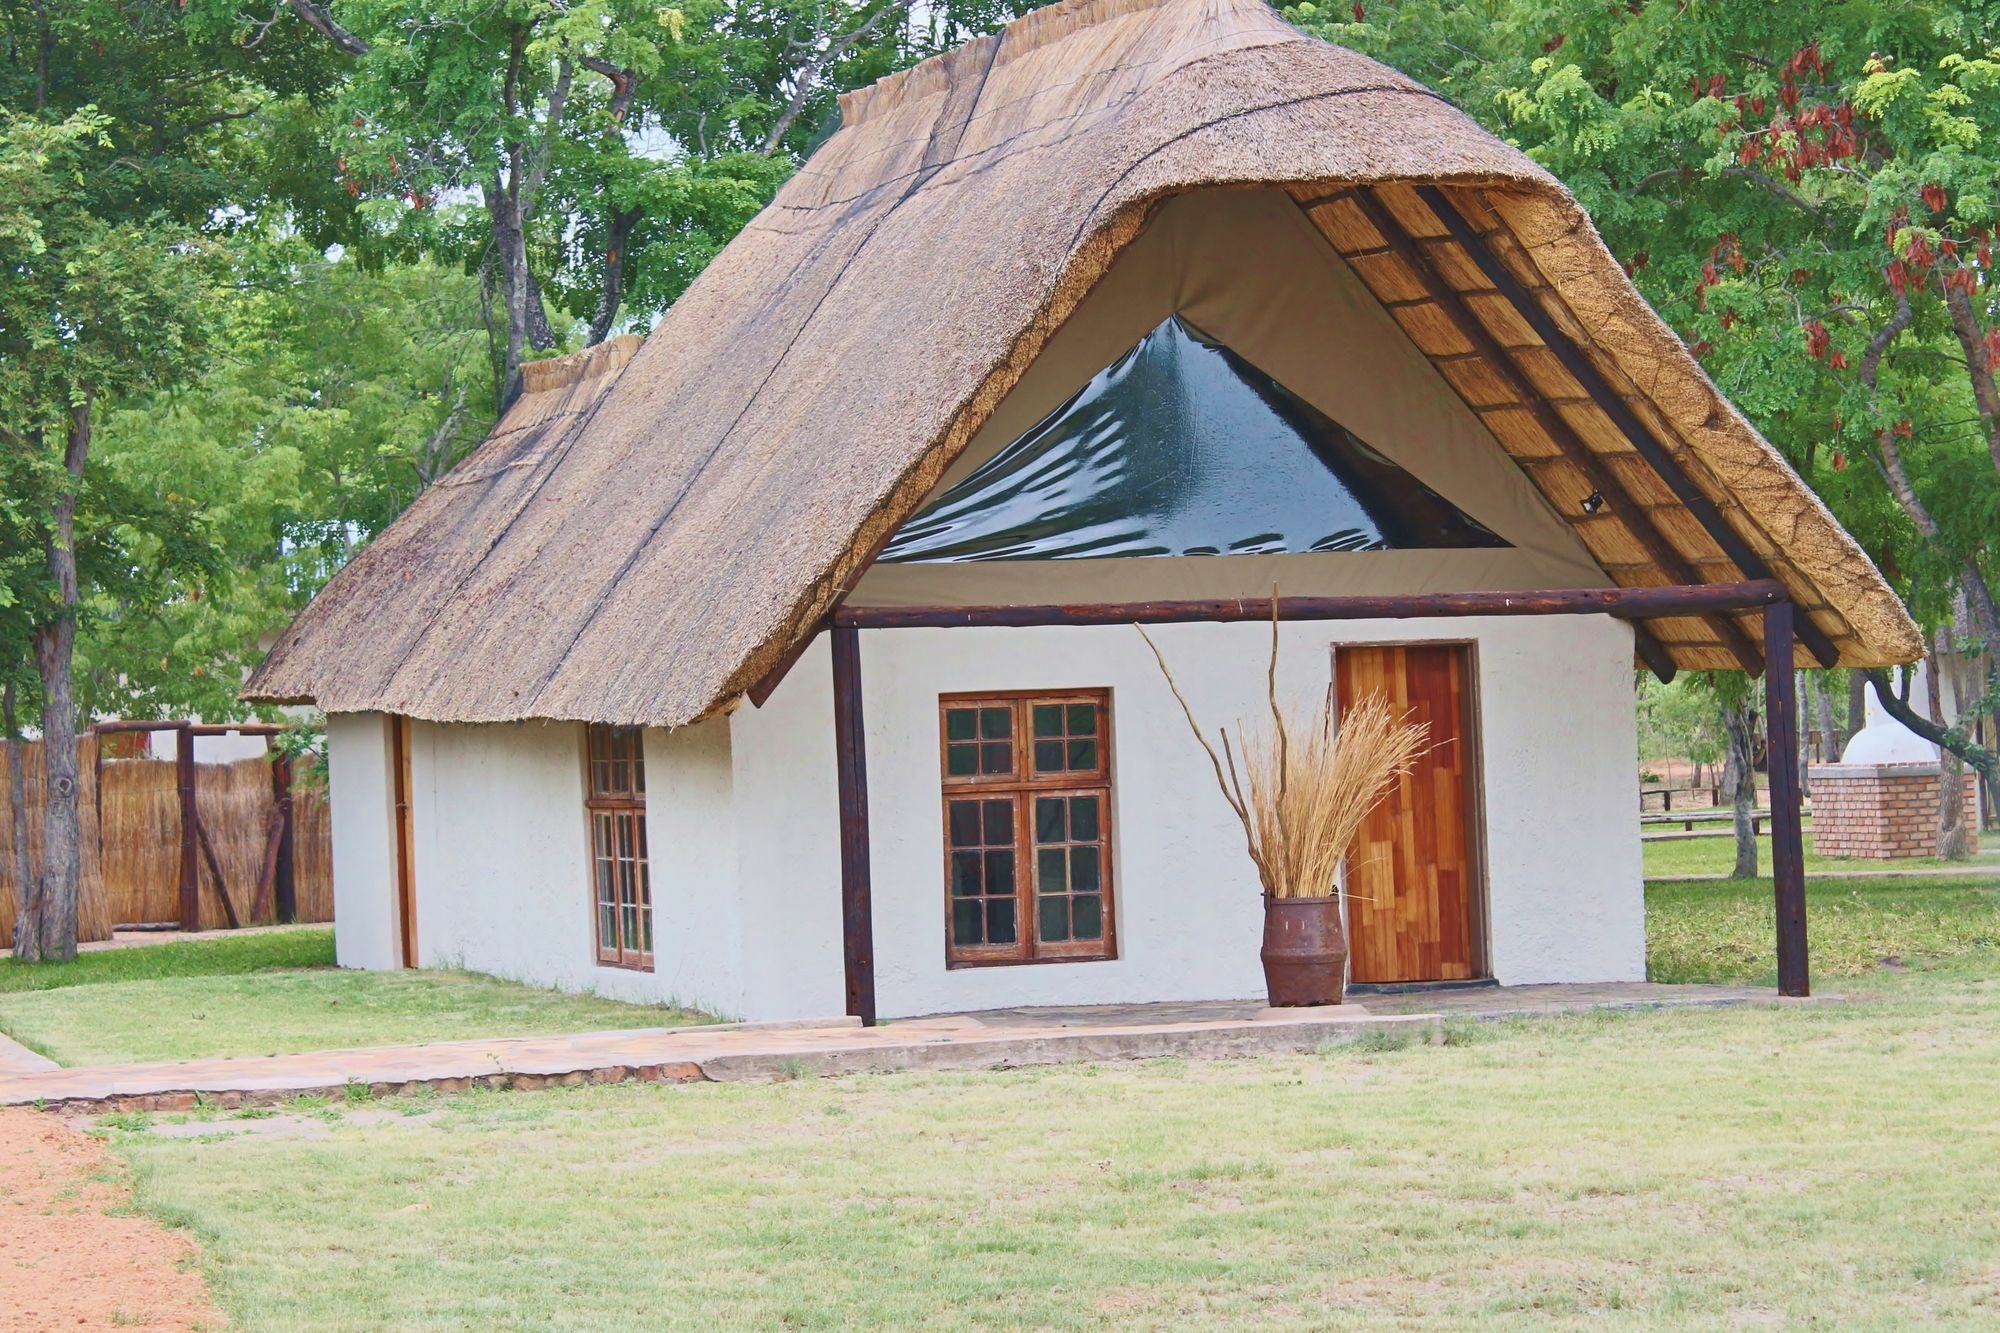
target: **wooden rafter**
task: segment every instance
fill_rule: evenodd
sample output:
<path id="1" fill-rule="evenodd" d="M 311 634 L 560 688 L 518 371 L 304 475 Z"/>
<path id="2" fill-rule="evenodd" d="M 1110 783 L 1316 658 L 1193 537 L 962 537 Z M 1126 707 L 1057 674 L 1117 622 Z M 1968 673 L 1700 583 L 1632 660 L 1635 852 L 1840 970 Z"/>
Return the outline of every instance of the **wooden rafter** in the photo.
<path id="1" fill-rule="evenodd" d="M 1587 446 L 1529 382 L 1508 353 L 1395 218 L 1367 189 L 1356 189 L 1341 195 L 1355 204 L 1454 327 L 1532 417 L 1549 440 L 1609 503 L 1612 513 L 1669 579 L 1678 584 L 1699 584 L 1705 580 L 1651 520 L 1648 512 L 1615 471 Z M 1762 652 L 1742 627 L 1721 613 L 1710 613 L 1702 618 L 1747 673 L 1762 669 Z M 1656 651 L 1663 651 L 1649 631 L 1639 630 Z M 1639 653 L 1652 664 L 1643 641 Z"/>
<path id="2" fill-rule="evenodd" d="M 1416 185 L 1416 192 L 1484 276 L 1551 351 L 1566 373 L 1576 380 L 1747 579 L 1773 578 L 1771 568 L 1676 460 L 1664 442 L 1639 417 L 1630 404 L 1614 390 L 1580 346 L 1572 340 L 1485 243 L 1481 235 L 1436 185 Z M 1832 666 L 1838 659 L 1838 649 L 1808 615 L 1797 620 L 1797 636 L 1823 665 Z"/>

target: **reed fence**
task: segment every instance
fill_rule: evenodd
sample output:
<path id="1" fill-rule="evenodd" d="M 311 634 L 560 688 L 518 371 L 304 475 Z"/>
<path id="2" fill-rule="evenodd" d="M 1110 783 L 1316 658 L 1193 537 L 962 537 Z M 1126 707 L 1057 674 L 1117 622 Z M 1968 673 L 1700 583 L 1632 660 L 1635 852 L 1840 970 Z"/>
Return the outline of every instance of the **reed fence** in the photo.
<path id="1" fill-rule="evenodd" d="M 181 824 L 176 764 L 171 760 L 109 755 L 100 736 L 88 736 L 78 742 L 82 860 L 79 939 L 108 939 L 114 926 L 171 923 L 179 920 Z M 222 896 L 225 891 L 241 925 L 276 919 L 269 868 L 279 807 L 269 758 L 253 757 L 222 763 L 197 763 L 195 804 L 204 838 L 197 859 L 201 929 L 219 929 L 232 924 Z M 295 920 L 330 922 L 333 910 L 329 819 L 323 783 L 312 780 L 310 761 L 300 762 L 293 787 Z M 12 807 L 4 753 L 0 753 L 0 943 L 11 939 L 16 903 Z M 42 744 L 22 744 L 30 875 L 39 875 L 44 758 Z"/>

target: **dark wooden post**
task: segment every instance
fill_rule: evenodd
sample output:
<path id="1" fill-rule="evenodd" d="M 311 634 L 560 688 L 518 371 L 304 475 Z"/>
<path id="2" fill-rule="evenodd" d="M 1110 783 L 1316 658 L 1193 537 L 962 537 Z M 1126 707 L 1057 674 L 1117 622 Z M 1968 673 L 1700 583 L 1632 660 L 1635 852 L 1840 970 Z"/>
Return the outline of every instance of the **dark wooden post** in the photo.
<path id="1" fill-rule="evenodd" d="M 1808 968 L 1795 673 L 1793 668 L 1794 608 L 1789 601 L 1768 604 L 1764 614 L 1768 785 L 1771 814 L 1772 858 L 1776 912 L 1776 935 L 1779 993 L 1786 996 L 1805 996 L 1810 993 Z"/>
<path id="2" fill-rule="evenodd" d="M 293 791 L 294 769 L 293 761 L 289 755 L 279 751 L 273 758 L 273 784 L 277 811 L 282 821 L 274 878 L 274 900 L 276 921 L 290 923 L 297 920 L 295 856 L 295 801 Z"/>
<path id="3" fill-rule="evenodd" d="M 847 1011 L 869 1027 L 876 1024 L 876 1004 L 872 950 L 872 922 L 869 826 L 861 669 L 857 628 L 837 627 L 831 630 L 833 697 L 840 832 L 844 967 Z"/>
<path id="4" fill-rule="evenodd" d="M 199 930 L 199 884 L 197 864 L 196 777 L 193 734 L 186 723 L 175 728 L 176 754 L 175 758 L 180 827 L 180 849 L 178 886 L 179 924 L 183 931 Z"/>

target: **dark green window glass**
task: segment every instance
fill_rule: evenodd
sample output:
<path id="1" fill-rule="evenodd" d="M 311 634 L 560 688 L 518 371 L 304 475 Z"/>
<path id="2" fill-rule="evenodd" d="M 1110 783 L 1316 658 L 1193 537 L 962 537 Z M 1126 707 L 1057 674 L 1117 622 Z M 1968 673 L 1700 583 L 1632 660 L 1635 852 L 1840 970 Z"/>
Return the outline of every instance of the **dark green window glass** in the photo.
<path id="1" fill-rule="evenodd" d="M 1065 825 L 1065 801 L 1058 797 L 1037 797 L 1036 802 L 1036 841 L 1045 844 L 1065 841 L 1067 836 Z"/>
<path id="2" fill-rule="evenodd" d="M 1068 805 L 1071 838 L 1078 842 L 1096 842 L 1099 837 L 1099 821 L 1098 798 L 1093 795 L 1069 798 Z"/>
<path id="3" fill-rule="evenodd" d="M 1012 898 L 1002 899 L 989 899 L 987 905 L 988 942 L 998 945 L 1015 943 L 1017 939 L 1016 926 L 1016 904 Z"/>
<path id="4" fill-rule="evenodd" d="M 1077 846 L 1070 849 L 1070 889 L 1076 893 L 1094 893 L 1100 889 L 1099 874 L 1100 865 L 1098 848 L 1091 846 Z"/>
<path id="5" fill-rule="evenodd" d="M 1064 848 L 1041 848 L 1037 854 L 1037 887 L 1042 894 L 1060 894 L 1066 891 L 1067 885 L 1066 858 Z"/>
<path id="6" fill-rule="evenodd" d="M 966 800 L 948 802 L 948 821 L 950 842 L 953 847 L 971 847 L 980 845 L 980 826 L 979 807 L 977 802 Z"/>
<path id="7" fill-rule="evenodd" d="M 1067 941 L 1070 937 L 1068 899 L 1062 895 L 1042 897 L 1039 902 L 1038 919 L 1038 935 L 1042 941 L 1051 943 Z"/>
<path id="8" fill-rule="evenodd" d="M 952 914 L 954 943 L 963 946 L 977 945 L 983 943 L 981 928 L 983 917 L 979 900 L 960 900 L 954 902 Z"/>

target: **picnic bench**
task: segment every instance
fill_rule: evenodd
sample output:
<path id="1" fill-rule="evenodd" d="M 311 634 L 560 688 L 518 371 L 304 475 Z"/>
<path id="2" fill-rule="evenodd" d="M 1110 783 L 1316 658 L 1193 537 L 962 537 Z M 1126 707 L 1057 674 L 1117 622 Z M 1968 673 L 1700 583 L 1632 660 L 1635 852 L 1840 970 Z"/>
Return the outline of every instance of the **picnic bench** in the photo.
<path id="1" fill-rule="evenodd" d="M 1662 812 L 1672 812 L 1675 793 L 1688 797 L 1702 795 L 1707 797 L 1710 807 L 1721 804 L 1721 791 L 1718 784 L 1698 787 L 1673 787 L 1661 786 L 1640 788 L 1642 813 L 1649 798 L 1658 798 Z"/>
<path id="2" fill-rule="evenodd" d="M 1683 831 L 1679 834 L 1653 834 L 1654 838 L 1694 836 L 1727 836 L 1733 832 L 1733 827 L 1697 830 L 1697 825 L 1723 824 L 1733 826 L 1735 811 L 1726 807 L 1710 809 L 1641 815 L 1642 832 L 1645 827 L 1680 824 Z M 1761 836 L 1764 824 L 1771 814 L 1767 808 L 1751 811 L 1753 835 Z"/>

